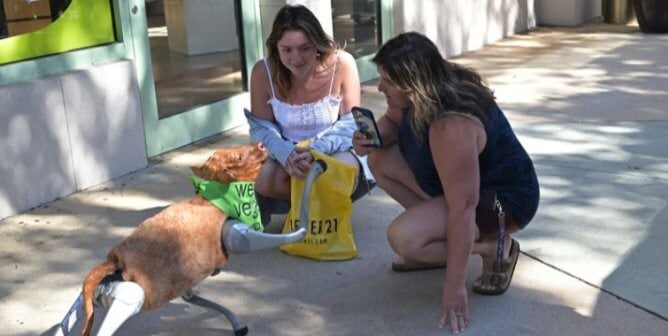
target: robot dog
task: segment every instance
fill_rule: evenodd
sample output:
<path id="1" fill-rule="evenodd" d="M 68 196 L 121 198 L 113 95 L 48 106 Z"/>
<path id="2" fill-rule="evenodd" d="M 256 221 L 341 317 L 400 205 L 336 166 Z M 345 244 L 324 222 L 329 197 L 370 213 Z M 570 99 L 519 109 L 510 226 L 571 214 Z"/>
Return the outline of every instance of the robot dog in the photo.
<path id="1" fill-rule="evenodd" d="M 85 322 L 81 335 L 89 335 L 92 328 L 94 309 L 101 306 L 109 308 L 96 335 L 100 336 L 113 335 L 127 319 L 143 310 L 157 309 L 180 296 L 187 302 L 219 311 L 230 321 L 236 336 L 244 336 L 249 330 L 229 309 L 193 294 L 191 289 L 208 276 L 216 274 L 226 264 L 229 254 L 253 252 L 303 240 L 307 228 L 299 227 L 287 234 L 270 234 L 253 231 L 245 224 L 231 217 L 198 195 L 191 199 L 178 202 L 142 222 L 132 234 L 110 250 L 105 261 L 93 268 L 84 280 L 82 291 L 58 327 L 55 336 L 67 336 L 83 317 Z M 242 181 L 254 181 L 267 154 L 261 143 L 218 150 L 200 167 L 191 167 L 196 176 L 221 182 Z M 308 205 L 309 193 L 315 179 L 327 169 L 324 161 L 315 161 L 308 173 L 300 206 L 300 223 L 308 223 Z"/>

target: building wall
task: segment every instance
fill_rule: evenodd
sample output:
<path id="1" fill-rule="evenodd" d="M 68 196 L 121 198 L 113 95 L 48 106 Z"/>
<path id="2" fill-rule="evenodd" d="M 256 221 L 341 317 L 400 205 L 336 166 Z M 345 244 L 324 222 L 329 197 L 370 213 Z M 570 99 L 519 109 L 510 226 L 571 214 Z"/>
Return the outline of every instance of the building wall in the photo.
<path id="1" fill-rule="evenodd" d="M 602 12 L 602 0 L 562 0 L 558 1 L 548 0 L 535 0 L 535 11 L 538 24 L 546 25 L 569 26 L 575 26 L 587 21 L 601 16 Z"/>
<path id="2" fill-rule="evenodd" d="M 423 33 L 435 42 L 446 57 L 456 56 L 468 51 L 476 50 L 483 46 L 519 32 L 523 32 L 536 26 L 534 11 L 534 0 L 451 0 L 447 1 L 437 0 L 394 0 L 393 7 L 394 35 L 409 31 L 417 31 Z"/>
<path id="3" fill-rule="evenodd" d="M 0 219 L 13 215 L 66 195 L 106 182 L 114 178 L 140 169 L 148 164 L 146 141 L 142 116 L 137 68 L 133 62 L 144 63 L 151 60 L 139 59 L 97 64 L 93 62 L 83 70 L 67 71 L 62 74 L 0 86 L 0 195 Z M 451 56 L 476 49 L 510 35 L 534 27 L 533 0 L 420 0 L 416 1 L 392 0 L 393 18 L 391 29 L 394 35 L 404 31 L 416 30 L 425 34 L 437 43 L 444 55 Z M 314 11 L 328 31 L 332 30 L 330 0 L 261 0 L 259 9 L 269 12 L 284 3 L 303 3 Z M 122 26 L 127 42 L 111 49 L 131 50 L 129 27 Z M 37 59 L 28 63 L 38 68 L 56 64 Z M 130 16 L 123 7 L 118 7 L 123 17 Z M 23 73 L 28 78 L 35 78 L 34 74 Z"/>
<path id="4" fill-rule="evenodd" d="M 0 219 L 4 218 L 74 192 L 94 186 L 147 166 L 147 159 L 135 69 L 131 61 L 124 60 L 93 67 L 87 70 L 75 71 L 66 74 L 0 87 L 0 211 Z"/>

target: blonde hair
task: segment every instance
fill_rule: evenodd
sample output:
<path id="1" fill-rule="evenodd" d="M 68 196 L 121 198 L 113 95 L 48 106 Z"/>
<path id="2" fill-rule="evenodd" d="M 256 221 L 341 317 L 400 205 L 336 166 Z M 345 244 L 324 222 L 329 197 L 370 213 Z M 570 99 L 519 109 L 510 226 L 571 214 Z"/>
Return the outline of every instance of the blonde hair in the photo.
<path id="1" fill-rule="evenodd" d="M 411 129 L 421 142 L 428 127 L 431 122 L 452 112 L 467 113 L 475 116 L 485 122 L 487 110 L 495 104 L 493 93 L 487 86 L 483 78 L 475 71 L 458 65 L 443 59 L 436 45 L 425 36 L 415 32 L 401 34 L 387 41 L 379 50 L 372 60 L 376 64 L 380 66 L 387 75 L 389 84 L 406 94 L 411 104 L 411 112 L 408 116 Z"/>

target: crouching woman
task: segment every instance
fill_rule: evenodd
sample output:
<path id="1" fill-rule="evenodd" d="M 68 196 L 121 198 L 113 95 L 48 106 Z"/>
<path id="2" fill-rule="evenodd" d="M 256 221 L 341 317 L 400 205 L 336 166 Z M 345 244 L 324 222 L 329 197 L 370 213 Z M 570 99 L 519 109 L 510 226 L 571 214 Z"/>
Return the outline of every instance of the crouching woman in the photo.
<path id="1" fill-rule="evenodd" d="M 386 42 L 373 59 L 380 75 L 379 90 L 386 95 L 388 110 L 378 121 L 384 148 L 374 149 L 359 131 L 354 134 L 353 144 L 357 154 L 368 154 L 369 165 L 380 186 L 406 209 L 389 226 L 387 233 L 390 246 L 398 256 L 392 265 L 395 271 L 413 270 L 447 265 L 443 284 L 441 326 L 447 323 L 455 334 L 462 331 L 469 325 L 466 279 L 469 257 L 473 253 L 482 255 L 483 262 L 482 274 L 473 284 L 473 291 L 486 295 L 501 294 L 508 288 L 519 253 L 519 243 L 508 235 L 527 226 L 536 212 L 539 199 L 539 188 L 532 161 L 516 137 L 508 121 L 496 103 L 492 93 L 478 73 L 445 60 L 432 41 L 418 33 L 404 33 Z"/>

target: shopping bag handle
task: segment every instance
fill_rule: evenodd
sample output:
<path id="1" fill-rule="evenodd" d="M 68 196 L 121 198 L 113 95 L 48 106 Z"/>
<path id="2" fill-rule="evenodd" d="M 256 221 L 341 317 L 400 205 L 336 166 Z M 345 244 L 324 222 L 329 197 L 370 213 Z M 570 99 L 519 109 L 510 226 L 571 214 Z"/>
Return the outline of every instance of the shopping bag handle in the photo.
<path id="1" fill-rule="evenodd" d="M 308 219 L 309 215 L 309 205 L 310 195 L 312 188 L 313 184 L 318 177 L 325 172 L 327 168 L 327 164 L 322 159 L 317 159 L 312 163 L 309 171 L 307 175 L 305 183 L 303 188 L 299 211 L 300 216 L 299 217 L 298 229 L 292 232 L 296 232 L 300 230 L 304 230 L 304 234 L 305 236 L 309 221 Z"/>
<path id="2" fill-rule="evenodd" d="M 222 236 L 222 242 L 229 253 L 237 254 L 244 253 L 270 248 L 274 248 L 285 244 L 294 243 L 302 240 L 306 236 L 308 223 L 309 199 L 311 190 L 316 179 L 327 170 L 327 165 L 323 160 L 319 159 L 312 163 L 308 173 L 304 184 L 300 206 L 300 221 L 296 229 L 290 233 L 282 234 L 271 234 L 254 231 L 245 224 L 237 219 L 228 219 L 223 223 Z"/>

